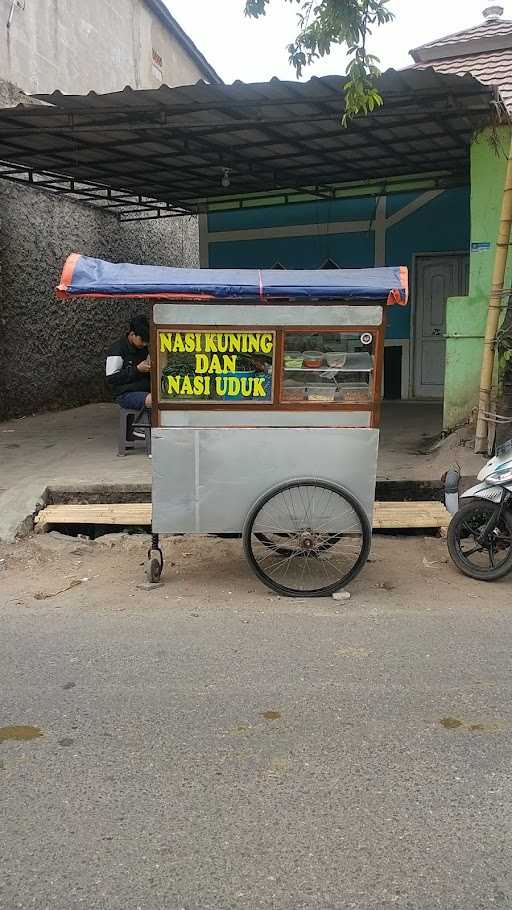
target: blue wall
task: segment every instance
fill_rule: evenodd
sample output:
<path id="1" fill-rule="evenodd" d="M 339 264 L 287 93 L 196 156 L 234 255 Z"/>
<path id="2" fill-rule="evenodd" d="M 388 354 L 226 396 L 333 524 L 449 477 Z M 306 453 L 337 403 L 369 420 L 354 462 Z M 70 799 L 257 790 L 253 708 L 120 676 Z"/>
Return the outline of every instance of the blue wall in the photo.
<path id="1" fill-rule="evenodd" d="M 215 268 L 229 267 L 258 268 L 269 268 L 278 261 L 287 269 L 317 269 L 327 258 L 331 258 L 341 267 L 367 267 L 373 265 L 374 257 L 374 234 L 347 233 L 336 235 L 262 239 L 224 243 L 220 242 L 211 243 L 209 247 L 209 266 Z"/>
<path id="2" fill-rule="evenodd" d="M 278 261 L 287 268 L 318 268 L 330 257 L 340 267 L 372 267 L 374 263 L 375 235 L 373 229 L 365 232 L 328 234 L 306 236 L 224 241 L 217 239 L 209 244 L 209 267 L 244 267 L 269 268 Z M 407 265 L 411 271 L 414 253 L 431 253 L 470 250 L 470 229 L 469 188 L 448 190 L 395 225 L 386 229 L 386 265 Z M 233 212 L 213 213 L 208 216 L 208 233 L 288 226 L 310 224 L 330 224 L 343 221 L 374 221 L 377 201 L 371 197 L 353 197 L 337 200 L 264 207 Z M 408 338 L 410 334 L 410 306 L 389 308 L 387 338 Z M 388 196 L 386 213 L 388 218 L 418 197 L 421 192 L 410 192 Z"/>
<path id="3" fill-rule="evenodd" d="M 405 265 L 410 269 L 410 281 L 412 282 L 413 254 L 469 251 L 470 243 L 470 210 L 469 190 L 464 188 L 447 191 L 388 230 L 386 236 L 386 263 Z M 410 305 L 406 308 L 395 307 L 391 308 L 387 334 L 388 338 L 408 338 L 410 333 Z M 413 200 L 416 194 L 411 193 L 388 198 L 388 216 Z"/>

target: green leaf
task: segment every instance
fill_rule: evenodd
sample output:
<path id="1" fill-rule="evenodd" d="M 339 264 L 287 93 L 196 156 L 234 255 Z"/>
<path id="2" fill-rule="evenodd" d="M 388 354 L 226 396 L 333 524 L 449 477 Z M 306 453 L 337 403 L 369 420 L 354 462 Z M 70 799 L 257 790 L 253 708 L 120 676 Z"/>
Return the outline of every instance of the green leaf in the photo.
<path id="1" fill-rule="evenodd" d="M 383 104 L 383 100 L 376 87 L 376 81 L 380 73 L 377 57 L 367 51 L 366 44 L 368 36 L 372 34 L 372 26 L 379 27 L 391 21 L 394 17 L 387 0 L 245 0 L 245 14 L 256 19 L 266 14 L 271 2 L 291 4 L 298 8 L 297 15 L 299 30 L 296 36 L 288 45 L 289 61 L 296 71 L 297 79 L 301 76 L 305 68 L 318 58 L 327 56 L 334 46 L 344 45 L 347 49 L 349 57 L 346 73 L 349 78 L 345 85 L 345 108 L 341 122 L 345 127 L 353 117 L 367 114 Z"/>

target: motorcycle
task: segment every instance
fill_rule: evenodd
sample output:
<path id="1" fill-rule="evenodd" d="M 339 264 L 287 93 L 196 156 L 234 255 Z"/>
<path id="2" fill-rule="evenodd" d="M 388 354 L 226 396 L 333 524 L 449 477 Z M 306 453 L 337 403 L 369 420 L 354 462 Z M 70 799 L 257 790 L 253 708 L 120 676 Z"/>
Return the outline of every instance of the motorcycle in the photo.
<path id="1" fill-rule="evenodd" d="M 512 570 L 512 439 L 497 450 L 496 455 L 490 459 L 478 475 L 478 484 L 459 495 L 460 470 L 451 468 L 444 477 L 446 507 L 453 515 L 448 531 L 447 543 L 451 559 L 460 571 L 471 578 L 484 581 L 492 581 L 502 578 Z"/>

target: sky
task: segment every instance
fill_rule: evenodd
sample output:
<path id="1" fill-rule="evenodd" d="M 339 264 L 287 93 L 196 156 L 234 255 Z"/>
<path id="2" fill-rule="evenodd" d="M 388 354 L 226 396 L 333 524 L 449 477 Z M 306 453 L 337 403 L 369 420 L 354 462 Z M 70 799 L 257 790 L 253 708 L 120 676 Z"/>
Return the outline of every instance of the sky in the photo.
<path id="1" fill-rule="evenodd" d="M 244 0 L 165 0 L 171 12 L 226 83 L 239 79 L 245 82 L 265 81 L 274 76 L 284 79 L 295 79 L 294 70 L 288 65 L 286 45 L 296 34 L 296 15 L 293 4 L 280 0 L 272 0 L 266 17 L 260 20 L 248 19 L 243 15 Z M 492 2 L 484 0 L 390 0 L 389 5 L 395 14 L 395 22 L 378 28 L 369 41 L 369 50 L 381 59 L 380 69 L 405 67 L 413 62 L 407 53 L 410 49 L 429 41 L 477 24 L 483 20 L 482 11 Z M 340 74 L 345 71 L 346 57 L 341 48 L 304 71 L 303 79 L 307 79 L 314 75 Z M 512 0 L 500 0 L 505 9 L 504 18 L 512 18 Z"/>

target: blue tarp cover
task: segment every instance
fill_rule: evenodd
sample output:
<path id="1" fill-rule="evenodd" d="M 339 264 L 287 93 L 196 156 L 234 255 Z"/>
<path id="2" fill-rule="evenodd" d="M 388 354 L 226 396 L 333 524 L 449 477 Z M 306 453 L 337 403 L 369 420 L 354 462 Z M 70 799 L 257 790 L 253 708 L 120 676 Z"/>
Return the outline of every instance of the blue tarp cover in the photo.
<path id="1" fill-rule="evenodd" d="M 72 253 L 67 259 L 57 291 L 59 295 L 67 297 L 96 296 L 162 298 L 183 298 L 201 300 L 259 299 L 263 302 L 279 298 L 299 302 L 314 299 L 381 301 L 406 304 L 407 300 L 407 269 L 403 267 L 364 269 L 302 270 L 206 269 L 188 269 L 106 262 Z"/>

